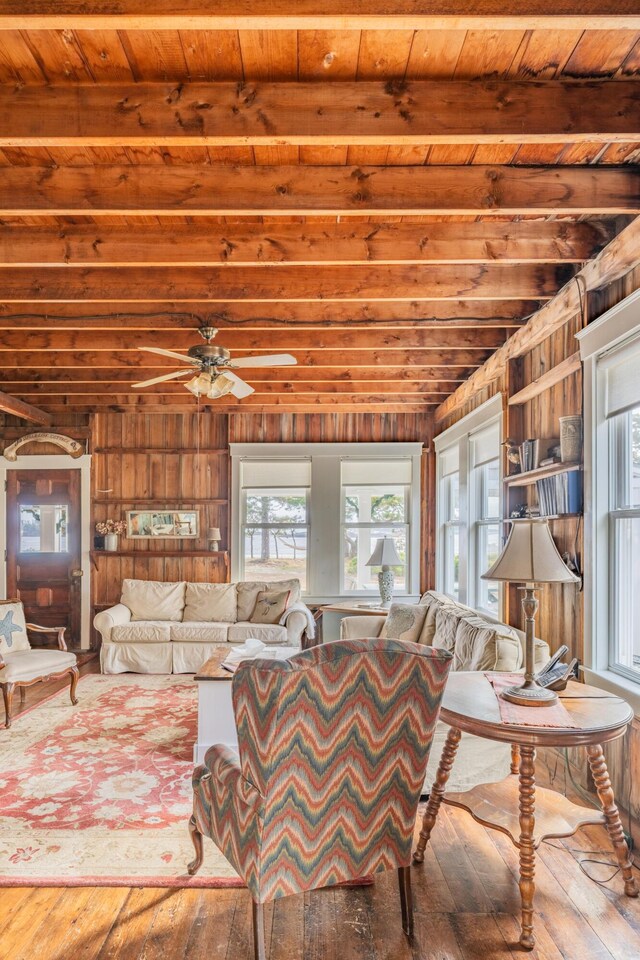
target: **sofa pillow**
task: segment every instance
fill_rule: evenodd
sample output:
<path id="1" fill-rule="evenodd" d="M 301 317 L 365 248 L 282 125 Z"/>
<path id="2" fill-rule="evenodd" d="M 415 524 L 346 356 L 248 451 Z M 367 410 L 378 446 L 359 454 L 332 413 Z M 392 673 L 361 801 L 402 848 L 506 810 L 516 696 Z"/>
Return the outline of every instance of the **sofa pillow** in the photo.
<path id="1" fill-rule="evenodd" d="M 439 593 L 435 591 L 428 591 L 420 598 L 420 605 L 425 605 L 427 610 L 422 632 L 418 640 L 419 644 L 430 645 L 434 645 L 434 639 L 436 631 L 436 616 L 438 611 L 446 607 L 455 607 L 456 605 L 447 595 Z"/>
<path id="2" fill-rule="evenodd" d="M 384 638 L 389 638 L 412 642 L 417 642 L 422 631 L 427 611 L 426 606 L 417 604 L 405 603 L 391 603 L 387 617 L 382 629 L 380 636 Z"/>
<path id="3" fill-rule="evenodd" d="M 254 609 L 250 618 L 250 622 L 260 624 L 278 624 L 289 604 L 291 595 L 291 591 L 266 590 L 259 592 Z"/>
<path id="4" fill-rule="evenodd" d="M 480 617 L 464 617 L 459 620 L 455 635 L 454 656 L 452 670 L 474 671 L 493 670 L 497 668 L 499 655 L 498 642 L 498 635 L 494 626 Z"/>
<path id="5" fill-rule="evenodd" d="M 460 618 L 460 614 L 452 607 L 446 606 L 442 606 L 437 609 L 435 617 L 435 629 L 431 644 L 436 648 L 444 649 L 449 652 L 453 652 L 455 644 L 455 638 Z"/>
<path id="6" fill-rule="evenodd" d="M 297 602 L 300 598 L 300 583 L 298 579 L 291 579 L 270 583 L 265 582 L 247 581 L 237 583 L 237 618 L 238 622 L 250 621 L 259 593 L 268 590 L 291 591 L 290 604 Z"/>
<path id="7" fill-rule="evenodd" d="M 121 602 L 130 609 L 132 621 L 148 620 L 159 621 L 181 621 L 183 612 L 186 582 L 169 583 L 157 581 L 126 579 L 123 582 Z"/>
<path id="8" fill-rule="evenodd" d="M 237 620 L 237 599 L 236 584 L 218 583 L 186 583 L 185 604 L 182 620 L 186 622 L 196 621 L 201 622 L 209 621 L 233 623 Z"/>
<path id="9" fill-rule="evenodd" d="M 0 654 L 4 655 L 31 649 L 26 629 L 26 624 L 22 602 L 15 600 L 0 601 Z"/>

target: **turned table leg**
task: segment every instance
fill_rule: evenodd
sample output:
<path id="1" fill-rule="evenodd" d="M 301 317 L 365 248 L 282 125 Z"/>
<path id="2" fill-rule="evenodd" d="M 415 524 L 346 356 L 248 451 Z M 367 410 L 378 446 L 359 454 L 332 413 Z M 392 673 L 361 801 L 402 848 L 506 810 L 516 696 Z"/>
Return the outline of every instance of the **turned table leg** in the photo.
<path id="1" fill-rule="evenodd" d="M 520 749 L 518 744 L 511 744 L 511 760 L 510 773 L 516 775 L 519 773 L 520 755 Z"/>
<path id="2" fill-rule="evenodd" d="M 625 895 L 637 898 L 639 890 L 633 872 L 633 868 L 623 830 L 621 821 L 601 744 L 593 744 L 586 747 L 590 767 L 604 815 L 606 828 L 612 843 L 623 876 Z"/>
<path id="3" fill-rule="evenodd" d="M 439 811 L 445 789 L 455 757 L 461 736 L 461 731 L 453 727 L 449 730 L 439 765 L 435 781 L 431 790 L 424 816 L 418 843 L 413 855 L 413 862 L 418 863 L 424 862 L 424 852 Z"/>
<path id="4" fill-rule="evenodd" d="M 533 902 L 535 890 L 534 876 L 535 872 L 535 850 L 533 837 L 535 824 L 535 748 L 523 745 L 520 751 L 519 786 L 519 822 L 520 826 L 519 849 L 519 863 L 520 875 L 519 884 L 522 907 L 522 922 L 520 944 L 524 949 L 533 949 L 535 942 L 533 934 Z"/>

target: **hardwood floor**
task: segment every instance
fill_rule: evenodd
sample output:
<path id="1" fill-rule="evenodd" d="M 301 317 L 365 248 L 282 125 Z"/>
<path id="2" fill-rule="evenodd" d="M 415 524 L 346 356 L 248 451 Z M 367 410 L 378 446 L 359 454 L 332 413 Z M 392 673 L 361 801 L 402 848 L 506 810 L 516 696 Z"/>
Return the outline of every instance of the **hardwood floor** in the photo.
<path id="1" fill-rule="evenodd" d="M 372 887 L 327 889 L 278 901 L 265 909 L 269 960 L 503 960 L 527 955 L 516 947 L 519 931 L 519 901 L 516 852 L 505 836 L 481 827 L 462 811 L 444 806 L 421 867 L 411 868 L 415 909 L 415 941 L 411 947 L 402 934 L 395 872 L 379 875 Z M 0 895 L 0 942 L 3 956 L 16 960 L 215 960 L 250 960 L 252 954 L 250 898 L 245 890 L 23 887 L 3 889 Z M 623 896 L 620 876 L 601 887 L 581 872 L 579 859 L 614 860 L 603 828 L 588 828 L 566 841 L 543 843 L 536 863 L 536 949 L 529 955 L 536 960 L 634 960 L 640 956 L 640 904 Z M 53 692 L 53 684 L 28 689 L 27 707 Z M 584 867 L 601 880 L 610 876 L 614 869 L 585 862 Z M 96 670 L 94 661 L 82 665 L 82 674 Z"/>

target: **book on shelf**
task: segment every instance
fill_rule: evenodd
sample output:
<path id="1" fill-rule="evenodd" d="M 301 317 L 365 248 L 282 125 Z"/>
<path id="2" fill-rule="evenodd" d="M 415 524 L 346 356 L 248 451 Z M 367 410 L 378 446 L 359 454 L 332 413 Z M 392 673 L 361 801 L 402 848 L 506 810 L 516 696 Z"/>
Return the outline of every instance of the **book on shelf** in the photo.
<path id="1" fill-rule="evenodd" d="M 540 517 L 549 516 L 580 513 L 582 509 L 582 480 L 580 471 L 565 472 L 536 480 L 536 488 L 540 513 Z"/>

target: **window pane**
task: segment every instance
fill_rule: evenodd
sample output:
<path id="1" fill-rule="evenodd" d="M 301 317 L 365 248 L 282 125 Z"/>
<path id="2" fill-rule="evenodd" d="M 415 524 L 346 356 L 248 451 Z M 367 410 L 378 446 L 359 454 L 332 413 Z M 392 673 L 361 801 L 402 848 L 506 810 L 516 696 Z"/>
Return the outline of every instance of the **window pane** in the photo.
<path id="1" fill-rule="evenodd" d="M 300 580 L 302 590 L 306 592 L 307 556 L 308 532 L 306 528 L 300 528 L 283 526 L 278 528 L 254 526 L 246 526 L 244 533 L 244 577 L 248 580 L 259 580 L 271 582 L 283 579 L 296 578 Z"/>
<path id="2" fill-rule="evenodd" d="M 631 505 L 636 506 L 640 506 L 640 408 L 631 411 L 630 419 L 631 437 Z"/>
<path id="3" fill-rule="evenodd" d="M 445 568 L 444 572 L 445 580 L 445 593 L 457 599 L 460 591 L 459 578 L 460 552 L 460 536 L 458 524 L 451 524 L 445 527 Z"/>
<path id="4" fill-rule="evenodd" d="M 19 551 L 30 553 L 59 553 L 68 551 L 68 538 L 67 523 L 68 509 L 66 505 L 19 505 Z"/>
<path id="5" fill-rule="evenodd" d="M 483 498 L 481 518 L 496 518 L 500 516 L 500 479 L 499 462 L 496 460 L 483 465 L 482 469 L 484 474 L 483 481 Z"/>
<path id="6" fill-rule="evenodd" d="M 500 551 L 500 524 L 478 524 L 478 569 L 477 602 L 479 607 L 497 615 L 499 610 L 499 583 L 480 579 L 481 575 L 496 561 Z"/>
<path id="7" fill-rule="evenodd" d="M 345 522 L 360 523 L 366 522 L 389 523 L 406 523 L 406 487 L 401 485 L 359 486 L 346 484 L 343 488 L 343 513 Z"/>
<path id="8" fill-rule="evenodd" d="M 615 628 L 613 658 L 614 663 L 640 673 L 640 516 L 615 519 L 614 592 Z"/>
<path id="9" fill-rule="evenodd" d="M 460 515 L 459 480 L 459 474 L 455 473 L 446 477 L 444 481 L 445 485 L 445 501 L 446 507 L 444 520 L 458 520 Z"/>
<path id="10" fill-rule="evenodd" d="M 245 513 L 246 523 L 272 524 L 305 524 L 307 520 L 307 498 L 305 489 L 288 489 L 286 490 L 274 490 L 246 491 L 246 515 Z"/>
<path id="11" fill-rule="evenodd" d="M 378 581 L 377 577 L 380 567 L 368 567 L 366 564 L 373 552 L 377 539 L 385 536 L 394 538 L 397 553 L 404 565 L 393 567 L 395 591 L 406 591 L 407 531 L 405 527 L 382 528 L 370 527 L 345 527 L 344 532 L 344 558 L 343 587 L 346 592 L 367 590 L 378 591 Z"/>

